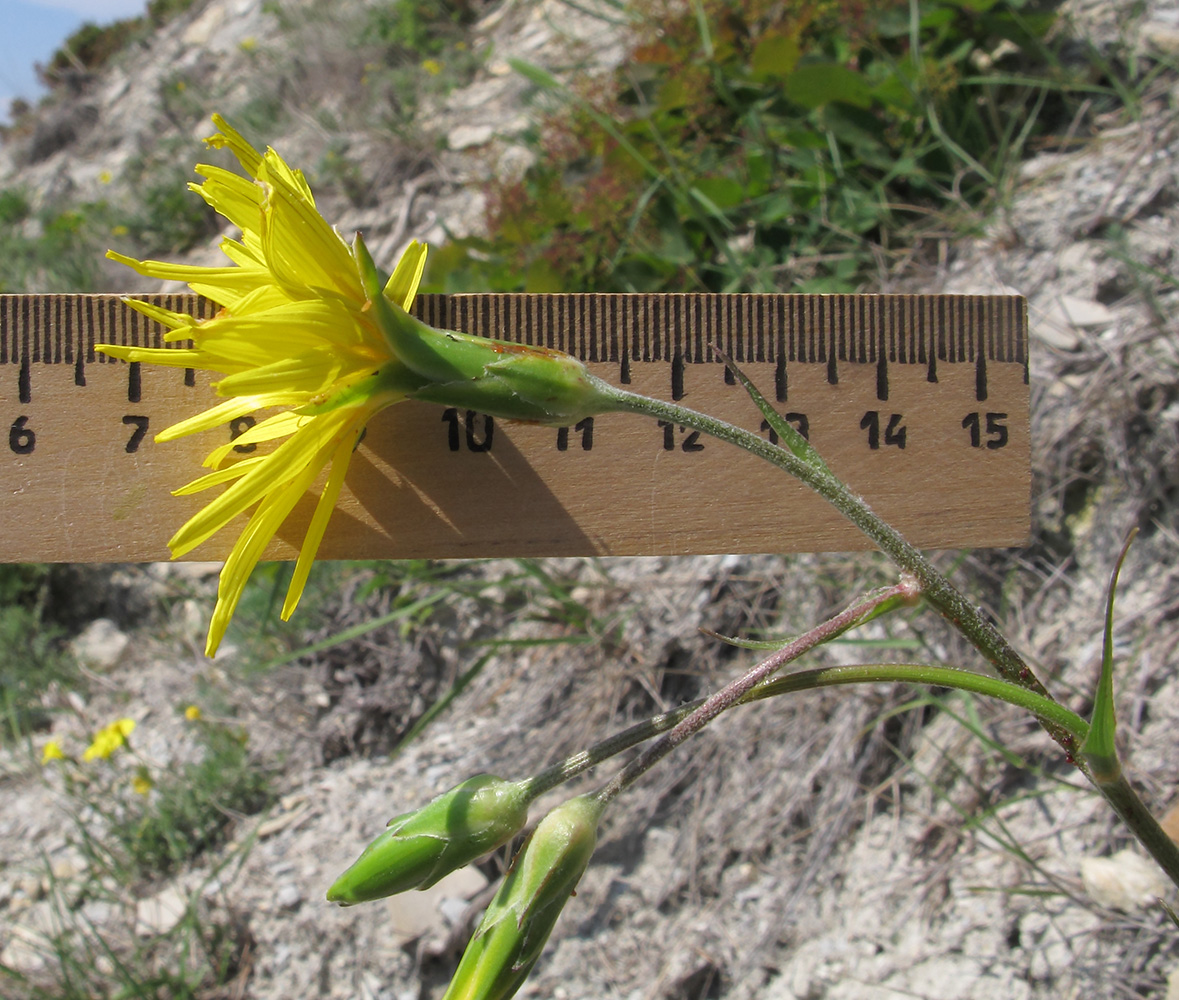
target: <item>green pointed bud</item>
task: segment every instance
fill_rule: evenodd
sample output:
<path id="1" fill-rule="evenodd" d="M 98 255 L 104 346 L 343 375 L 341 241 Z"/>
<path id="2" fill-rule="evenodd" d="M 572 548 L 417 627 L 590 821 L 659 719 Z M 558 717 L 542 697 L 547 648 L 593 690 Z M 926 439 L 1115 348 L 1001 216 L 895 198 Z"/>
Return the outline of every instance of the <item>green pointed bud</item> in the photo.
<path id="1" fill-rule="evenodd" d="M 552 811 L 542 820 L 515 859 L 513 865 L 470 942 L 443 1000 L 506 1000 L 514 995 L 524 982 L 538 958 L 562 910 L 585 871 L 596 844 L 597 830 L 605 805 L 592 795 L 571 799 Z"/>
<path id="2" fill-rule="evenodd" d="M 412 393 L 412 398 L 476 411 L 500 418 L 553 426 L 570 426 L 588 416 L 609 411 L 616 406 L 610 386 L 589 372 L 581 361 L 560 351 L 469 335 L 452 331 L 433 331 L 446 338 L 447 350 L 463 348 L 465 368 L 452 380 L 431 382 Z"/>
<path id="3" fill-rule="evenodd" d="M 328 901 L 348 905 L 385 897 L 412 889 L 427 889 L 445 876 L 510 841 L 526 824 L 529 801 L 528 782 L 508 782 L 487 774 L 471 777 L 419 809 L 392 819 L 388 827 L 331 886 L 327 894 Z"/>
<path id="4" fill-rule="evenodd" d="M 616 408 L 613 391 L 609 384 L 592 375 L 582 362 L 564 352 L 434 328 L 413 317 L 390 298 L 389 293 L 408 286 L 412 268 L 420 271 L 421 259 L 403 260 L 404 271 L 384 282 L 358 233 L 354 245 L 358 273 L 371 315 L 391 349 L 395 361 L 381 370 L 384 385 L 414 399 L 478 411 L 495 417 L 558 426 L 569 426 L 588 416 Z"/>

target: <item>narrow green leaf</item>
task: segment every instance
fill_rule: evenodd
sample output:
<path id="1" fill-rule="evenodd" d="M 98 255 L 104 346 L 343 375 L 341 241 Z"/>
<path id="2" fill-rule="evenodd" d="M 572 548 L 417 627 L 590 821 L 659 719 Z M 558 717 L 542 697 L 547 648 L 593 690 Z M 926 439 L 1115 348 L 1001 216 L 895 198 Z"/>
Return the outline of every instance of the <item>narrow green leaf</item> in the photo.
<path id="1" fill-rule="evenodd" d="M 1127 538 L 1112 573 L 1108 589 L 1101 673 L 1094 699 L 1093 714 L 1088 735 L 1081 747 L 1081 753 L 1094 780 L 1100 785 L 1116 780 L 1121 772 L 1115 744 L 1116 724 L 1113 685 L 1113 639 L 1114 607 L 1118 578 L 1130 545 L 1137 532 L 1134 528 Z"/>
<path id="2" fill-rule="evenodd" d="M 758 640 L 736 636 L 728 636 L 707 628 L 700 628 L 699 631 L 704 635 L 735 647 L 753 650 L 776 650 L 782 648 L 798 636 L 794 634 L 777 636 L 762 640 Z"/>
<path id="3" fill-rule="evenodd" d="M 443 712 L 476 678 L 493 656 L 493 652 L 488 652 L 479 658 L 472 667 L 462 674 L 448 690 L 423 713 L 390 753 L 390 758 L 394 757 L 413 742 L 429 724 Z"/>
<path id="4" fill-rule="evenodd" d="M 688 187 L 688 195 L 711 216 L 729 228 L 733 227 L 732 223 L 717 204 L 697 186 Z"/>
<path id="5" fill-rule="evenodd" d="M 802 434 L 776 411 L 732 359 L 718 347 L 713 344 L 713 350 L 724 362 L 750 396 L 770 427 L 777 435 L 779 439 L 795 456 L 814 468 L 830 472 L 816 450 Z"/>
<path id="6" fill-rule="evenodd" d="M 509 57 L 507 61 L 511 68 L 537 86 L 549 90 L 564 90 L 559 80 L 542 68 L 530 62 Z"/>
<path id="7" fill-rule="evenodd" d="M 321 641 L 304 646 L 282 654 L 253 669 L 258 673 L 262 673 L 302 657 L 311 655 L 351 640 L 398 620 L 410 617 L 447 597 L 446 590 L 440 590 L 425 597 L 399 607 L 385 615 L 350 627 L 332 635 Z"/>

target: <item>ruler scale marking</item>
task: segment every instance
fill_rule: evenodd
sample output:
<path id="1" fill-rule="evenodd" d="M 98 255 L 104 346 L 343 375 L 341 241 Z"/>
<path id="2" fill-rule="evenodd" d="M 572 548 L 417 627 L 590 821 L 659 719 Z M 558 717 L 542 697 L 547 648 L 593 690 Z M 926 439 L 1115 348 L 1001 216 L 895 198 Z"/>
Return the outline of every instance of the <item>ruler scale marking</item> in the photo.
<path id="1" fill-rule="evenodd" d="M 951 339 L 954 345 L 954 363 L 961 363 L 974 360 L 969 355 L 965 336 L 969 321 L 968 307 L 969 303 L 969 296 L 963 296 L 949 303 L 949 308 L 956 313 L 950 320 L 952 328 L 956 334 L 956 338 L 952 336 Z"/>
<path id="2" fill-rule="evenodd" d="M 772 340 L 776 348 L 776 355 L 774 371 L 775 389 L 775 402 L 784 403 L 788 398 L 788 383 L 786 342 L 790 317 L 790 310 L 784 310 L 780 315 L 776 305 L 780 300 L 776 298 L 771 303 L 772 322 L 776 329 L 776 340 Z"/>
<path id="3" fill-rule="evenodd" d="M 1027 342 L 1025 304 L 1017 297 L 908 295 L 840 296 L 693 293 L 686 296 L 420 295 L 414 312 L 431 324 L 572 351 L 605 378 L 663 398 L 671 386 L 694 407 L 757 429 L 760 419 L 743 393 L 727 390 L 711 346 L 721 344 L 782 407 L 808 434 L 835 469 L 918 544 L 929 546 L 1016 544 L 1027 534 Z M 780 472 L 682 428 L 656 429 L 643 419 L 609 414 L 595 418 L 592 442 L 581 424 L 564 432 L 459 413 L 458 451 L 447 449 L 446 423 L 426 404 L 404 403 L 375 419 L 355 461 L 323 551 L 329 557 L 666 553 L 863 547 L 863 540 L 816 498 L 792 486 Z M 167 491 L 190 479 L 216 441 L 215 432 L 156 447 L 151 434 L 216 403 L 206 375 L 110 359 L 93 351 L 98 341 L 182 349 L 185 343 L 163 343 L 161 327 L 113 296 L 4 296 L 0 296 L 0 369 L 13 373 L 0 384 L 11 429 L 4 483 L 10 497 L 0 556 L 20 560 L 165 559 L 167 536 L 210 497 L 172 499 Z M 315 500 L 309 493 L 268 554 L 288 558 L 297 548 Z M 173 311 L 209 317 L 215 305 L 184 294 L 142 297 Z M 193 553 L 196 558 L 222 558 L 234 539 L 232 530 Z"/>
<path id="4" fill-rule="evenodd" d="M 667 362 L 678 346 L 687 363 L 712 362 L 708 341 L 719 341 L 736 360 L 754 363 L 773 362 L 782 353 L 789 362 L 872 363 L 882 350 L 890 361 L 903 364 L 926 363 L 930 354 L 949 363 L 973 362 L 981 349 L 994 363 L 1026 364 L 1026 351 L 1011 297 L 963 296 L 816 296 L 798 295 L 732 296 L 697 292 L 681 301 L 671 297 L 622 296 L 564 304 L 560 295 L 530 296 L 419 296 L 418 316 L 428 323 L 567 351 L 592 362 L 616 359 L 629 344 L 632 360 Z M 95 342 L 118 342 L 127 346 L 182 348 L 183 342 L 164 342 L 161 328 L 141 313 L 127 308 L 116 296 L 5 295 L 0 317 L 0 366 L 18 363 L 27 357 L 31 364 L 73 363 L 80 354 L 88 364 L 110 364 L 113 360 L 94 351 Z M 206 318 L 211 314 L 194 295 L 155 297 L 161 307 Z M 944 299 L 962 299 L 948 310 Z M 617 302 L 615 298 L 635 298 L 642 302 Z M 446 309 L 446 298 L 459 301 Z"/>

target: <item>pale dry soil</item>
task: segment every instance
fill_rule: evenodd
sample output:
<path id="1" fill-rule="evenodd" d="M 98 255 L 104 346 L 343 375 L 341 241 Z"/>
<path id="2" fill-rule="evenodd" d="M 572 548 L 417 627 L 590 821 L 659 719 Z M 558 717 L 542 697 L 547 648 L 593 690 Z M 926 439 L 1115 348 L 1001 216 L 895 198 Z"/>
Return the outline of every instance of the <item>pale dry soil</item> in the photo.
<path id="1" fill-rule="evenodd" d="M 919 692 L 880 686 L 809 694 L 732 712 L 659 768 L 608 815 L 597 855 L 522 996 L 556 998 L 838 1000 L 1175 997 L 1179 938 L 1153 896 L 1175 893 L 1119 851 L 1137 852 L 1126 832 L 1034 722 L 1002 707 L 950 697 L 936 710 Z M 479 770 L 520 777 L 643 716 L 696 696 L 753 661 L 699 632 L 799 631 L 892 574 L 878 556 L 827 556 L 567 561 L 549 565 L 598 623 L 593 642 L 500 649 L 443 715 L 391 760 L 397 738 L 475 659 L 469 643 L 514 621 L 513 636 L 570 637 L 567 622 L 525 621 L 506 584 L 486 600 L 457 597 L 408 637 L 389 627 L 326 653 L 251 676 L 248 650 L 230 650 L 210 664 L 198 652 L 213 585 L 206 568 L 125 568 L 92 584 L 147 598 L 149 610 L 93 636 L 90 694 L 55 691 L 53 736 L 76 745 L 117 713 L 136 718 L 135 749 L 155 767 L 177 766 L 197 751 L 179 708 L 194 702 L 245 727 L 259 764 L 277 768 L 278 803 L 265 815 L 239 818 L 231 848 L 139 893 L 157 905 L 81 909 L 113 939 L 168 926 L 168 906 L 192 897 L 206 921 L 233 927 L 241 944 L 236 978 L 216 996 L 437 998 L 502 859 L 497 857 L 428 893 L 342 910 L 323 902 L 325 887 L 387 820 Z M 905 279 L 921 291 L 1016 291 L 1029 297 L 1032 318 L 1033 540 L 1023 549 L 938 557 L 979 604 L 996 617 L 1057 697 L 1084 713 L 1098 673 L 1105 582 L 1128 529 L 1141 529 L 1124 571 L 1117 627 L 1119 738 L 1131 779 L 1161 816 L 1179 791 L 1179 682 L 1176 677 L 1179 432 L 1175 235 L 1179 222 L 1174 76 L 1160 76 L 1137 118 L 1111 123 L 1090 142 L 1033 157 L 978 237 L 946 244 L 941 266 Z M 54 925 L 47 865 L 61 885 L 84 878 L 63 783 L 35 760 L 48 733 L 35 734 L 32 747 L 3 750 L 0 857 L 0 959 L 36 978 L 48 975 L 41 944 Z M 423 234 L 473 201 L 468 180 L 511 159 L 511 142 L 495 139 L 474 158 L 439 161 L 451 172 L 424 185 L 404 223 L 388 222 L 385 239 Z M 928 613 L 870 626 L 867 636 L 919 639 L 918 658 L 978 667 L 975 656 Z M 362 593 L 359 578 L 329 603 L 320 636 L 382 612 L 392 592 Z M 520 115 L 492 72 L 480 79 L 489 107 Z M 455 571 L 493 585 L 516 567 L 488 562 Z M 1097 38 L 1119 14 L 1094 3 L 1085 9 Z M 863 651 L 837 646 L 811 662 L 851 662 Z M 126 84 L 109 98 L 134 132 Z M 507 32 L 534 46 L 539 20 Z M 20 997 L 24 986 L 0 979 L 0 993 Z"/>

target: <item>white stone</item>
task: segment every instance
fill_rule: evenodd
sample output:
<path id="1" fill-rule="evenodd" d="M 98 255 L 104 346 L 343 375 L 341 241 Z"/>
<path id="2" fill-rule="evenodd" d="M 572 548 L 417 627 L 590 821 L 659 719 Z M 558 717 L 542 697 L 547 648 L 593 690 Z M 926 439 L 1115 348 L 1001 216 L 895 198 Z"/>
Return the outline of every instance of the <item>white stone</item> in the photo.
<path id="1" fill-rule="evenodd" d="M 101 618 L 93 621 L 72 641 L 71 648 L 76 659 L 85 666 L 98 670 L 108 670 L 120 661 L 130 641 L 128 636 L 124 633 L 109 619 Z"/>
<path id="2" fill-rule="evenodd" d="M 211 4 L 204 12 L 185 29 L 182 35 L 182 40 L 185 46 L 196 48 L 211 48 L 216 51 L 220 48 L 215 43 L 217 35 L 224 30 L 226 19 L 226 8 L 220 4 Z"/>
<path id="3" fill-rule="evenodd" d="M 275 896 L 275 901 L 279 908 L 286 910 L 292 910 L 297 909 L 302 902 L 304 898 L 302 891 L 293 883 L 287 883 L 279 888 Z"/>
<path id="4" fill-rule="evenodd" d="M 141 937 L 153 937 L 165 935 L 175 928 L 185 915 L 187 908 L 187 897 L 175 887 L 167 887 L 153 896 L 138 902 L 136 909 L 135 933 Z"/>
<path id="5" fill-rule="evenodd" d="M 1152 20 L 1144 23 L 1139 30 L 1140 37 L 1145 47 L 1152 49 L 1166 56 L 1172 56 L 1179 55 L 1179 26 L 1158 20 Z"/>
<path id="6" fill-rule="evenodd" d="M 1152 905 L 1168 893 L 1169 882 L 1155 863 L 1127 848 L 1110 857 L 1086 858 L 1081 861 L 1081 874 L 1086 892 L 1099 905 L 1128 912 L 1132 912 Z"/>
<path id="7" fill-rule="evenodd" d="M 404 893 L 390 898 L 388 904 L 390 930 L 404 943 L 426 936 L 445 936 L 448 929 L 443 907 L 447 900 L 469 900 L 488 885 L 488 879 L 475 867 L 468 867 L 449 874 L 429 889 Z M 453 911 L 453 904 L 445 906 L 448 913 Z"/>
<path id="8" fill-rule="evenodd" d="M 448 145 L 451 150 L 460 150 L 485 145 L 494 137 L 494 128 L 490 125 L 482 124 L 480 125 L 460 125 L 451 130 L 448 136 Z"/>
<path id="9" fill-rule="evenodd" d="M 1113 312 L 1102 303 L 1069 295 L 1060 295 L 1056 303 L 1060 312 L 1074 326 L 1082 328 L 1097 328 L 1111 325 L 1115 318 Z"/>

